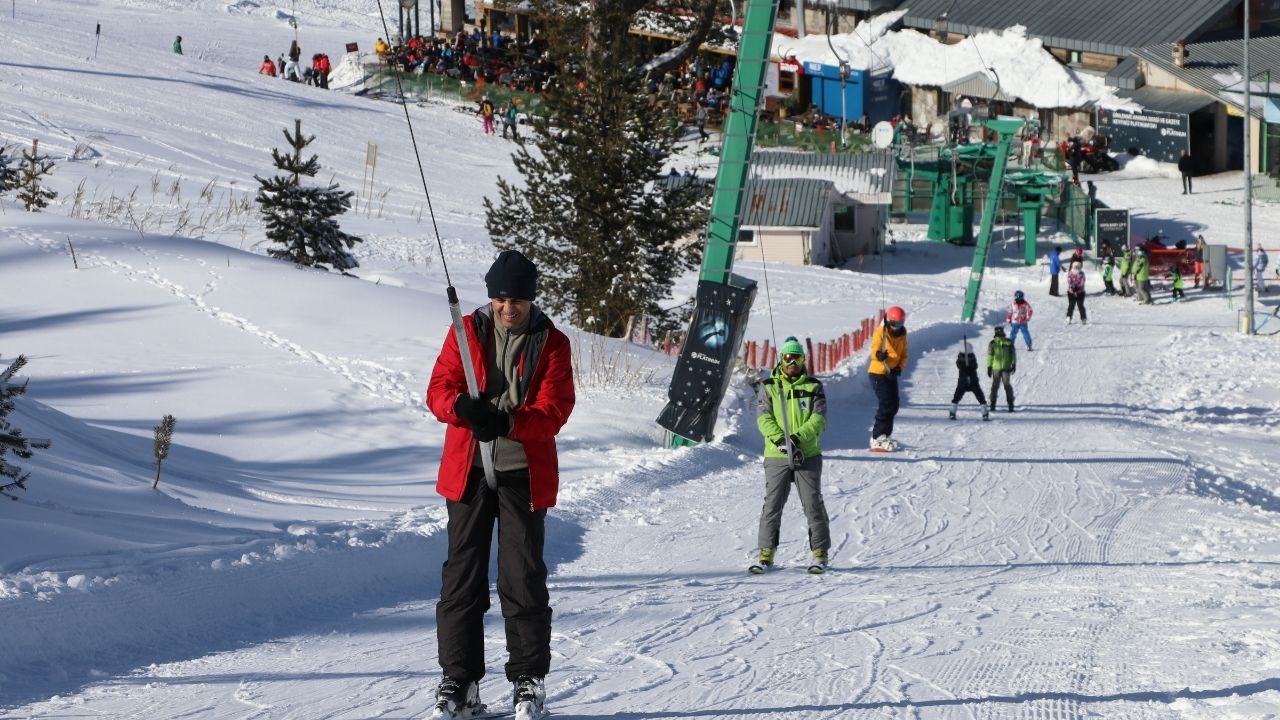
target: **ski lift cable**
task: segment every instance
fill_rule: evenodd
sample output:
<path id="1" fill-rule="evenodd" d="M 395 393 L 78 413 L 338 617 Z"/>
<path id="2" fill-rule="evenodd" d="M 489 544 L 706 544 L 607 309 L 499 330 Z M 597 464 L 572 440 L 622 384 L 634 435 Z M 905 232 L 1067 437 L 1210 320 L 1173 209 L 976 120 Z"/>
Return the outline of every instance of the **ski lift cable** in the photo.
<path id="1" fill-rule="evenodd" d="M 473 399 L 480 399 L 481 395 L 475 370 L 470 360 L 472 356 L 469 341 L 464 327 L 456 290 L 452 284 L 448 270 L 446 257 L 431 200 L 424 169 L 399 73 L 393 72 L 404 113 L 428 208 L 446 282 L 446 292 L 454 333 L 458 345 L 469 396 Z M 491 442 L 478 442 L 478 451 L 481 456 L 486 482 L 489 488 L 496 491 L 497 483 Z M 377 0 L 379 14 L 385 37 L 391 37 L 381 0 Z"/>

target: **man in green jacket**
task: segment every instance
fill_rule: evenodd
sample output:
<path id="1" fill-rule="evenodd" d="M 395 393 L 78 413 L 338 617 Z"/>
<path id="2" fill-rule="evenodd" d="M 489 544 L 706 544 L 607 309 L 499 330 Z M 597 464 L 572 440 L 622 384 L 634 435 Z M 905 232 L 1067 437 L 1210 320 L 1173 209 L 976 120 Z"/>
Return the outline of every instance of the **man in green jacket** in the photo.
<path id="1" fill-rule="evenodd" d="M 988 346 L 987 365 L 987 373 L 992 382 L 989 398 L 989 410 L 995 412 L 1000 386 L 1004 388 L 1009 412 L 1014 412 L 1014 395 L 1010 380 L 1011 376 L 1016 370 L 1016 353 L 1012 340 L 1006 337 L 1003 324 L 994 328 L 994 335 Z"/>
<path id="2" fill-rule="evenodd" d="M 773 564 L 775 550 L 779 542 L 781 516 L 793 481 L 797 489 L 808 523 L 812 561 L 808 571 L 817 574 L 825 571 L 830 545 L 829 520 L 820 490 L 822 463 L 820 438 L 826 427 L 826 402 L 822 383 L 807 375 L 804 347 L 795 337 L 788 337 L 781 348 L 781 359 L 770 378 L 761 383 L 758 395 L 758 426 L 764 439 L 765 497 L 758 530 L 759 561 L 749 569 L 754 573 L 762 573 Z"/>
<path id="3" fill-rule="evenodd" d="M 1135 257 L 1133 268 L 1137 297 L 1139 304 L 1152 305 L 1151 286 L 1149 275 L 1149 256 L 1146 248 L 1139 248 Z"/>

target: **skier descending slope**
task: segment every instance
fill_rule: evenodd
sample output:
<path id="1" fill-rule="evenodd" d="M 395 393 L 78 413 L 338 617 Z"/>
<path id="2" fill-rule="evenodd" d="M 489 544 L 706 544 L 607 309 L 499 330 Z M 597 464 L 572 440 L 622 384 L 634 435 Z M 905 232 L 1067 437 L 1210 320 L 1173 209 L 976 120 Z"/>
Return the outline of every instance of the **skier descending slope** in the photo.
<path id="1" fill-rule="evenodd" d="M 796 486 L 808 523 L 812 562 L 808 569 L 810 573 L 819 574 L 825 571 L 830 545 L 829 520 L 820 490 L 822 463 L 820 439 L 826 427 L 826 401 L 822 383 L 807 375 L 804 347 L 795 337 L 788 337 L 781 348 L 780 363 L 759 388 L 757 424 L 764 438 L 765 497 L 759 524 L 759 559 L 748 570 L 759 575 L 773 565 L 775 550 L 779 543 L 781 516 L 793 482 Z"/>
<path id="2" fill-rule="evenodd" d="M 900 401 L 898 380 L 907 363 L 908 353 L 908 343 L 905 325 L 905 312 L 901 307 L 893 306 L 886 311 L 883 323 L 875 329 L 870 346 L 871 357 L 868 369 L 870 381 L 878 402 L 872 433 L 871 450 L 875 452 L 888 452 L 898 449 L 898 444 L 892 437 L 894 419 L 899 409 Z"/>

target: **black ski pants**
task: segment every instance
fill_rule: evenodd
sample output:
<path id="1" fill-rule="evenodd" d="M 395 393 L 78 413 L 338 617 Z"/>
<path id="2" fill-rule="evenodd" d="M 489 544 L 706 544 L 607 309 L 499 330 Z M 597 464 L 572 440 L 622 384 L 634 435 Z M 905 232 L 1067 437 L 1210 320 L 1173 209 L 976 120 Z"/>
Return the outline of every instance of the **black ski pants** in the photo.
<path id="1" fill-rule="evenodd" d="M 1068 306 L 1067 315 L 1068 319 L 1073 318 L 1074 310 L 1078 308 L 1081 320 L 1087 322 L 1087 315 L 1085 307 L 1085 295 L 1082 293 L 1072 293 L 1068 292 Z"/>
<path id="2" fill-rule="evenodd" d="M 954 405 L 958 404 L 965 394 L 969 392 L 973 392 L 978 402 L 983 405 L 987 403 L 976 371 L 960 375 L 951 403 Z"/>
<path id="3" fill-rule="evenodd" d="M 484 615 L 490 606 L 489 567 L 493 529 L 497 522 L 498 560 L 497 587 L 505 624 L 508 659 L 505 668 L 506 677 L 513 682 L 519 675 L 546 676 L 550 665 L 551 612 L 547 584 L 548 571 L 543 558 L 546 510 L 531 511 L 528 472 L 498 473 L 498 490 L 488 488 L 482 468 L 473 468 L 462 501 L 448 501 L 448 557 L 443 567 L 441 593 L 436 612 L 439 663 L 447 677 L 478 682 L 485 674 L 484 643 Z"/>
<path id="4" fill-rule="evenodd" d="M 1060 296 L 1059 283 L 1059 273 L 1051 273 L 1050 280 L 1049 295 L 1054 296 Z"/>
<path id="5" fill-rule="evenodd" d="M 871 437 L 875 438 L 892 435 L 895 417 L 899 409 L 900 401 L 898 382 L 898 377 L 891 374 L 879 374 L 873 373 L 869 375 L 871 384 L 878 402 Z"/>

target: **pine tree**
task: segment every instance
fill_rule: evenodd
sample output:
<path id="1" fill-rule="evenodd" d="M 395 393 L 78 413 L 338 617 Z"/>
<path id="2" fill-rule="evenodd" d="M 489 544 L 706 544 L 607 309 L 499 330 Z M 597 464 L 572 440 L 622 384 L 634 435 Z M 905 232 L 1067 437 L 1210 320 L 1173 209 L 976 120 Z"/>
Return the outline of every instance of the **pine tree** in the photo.
<path id="1" fill-rule="evenodd" d="M 32 458 L 34 449 L 47 449 L 51 444 L 50 440 L 29 439 L 23 436 L 21 430 L 13 426 L 8 417 L 15 407 L 15 398 L 25 393 L 27 383 L 17 384 L 10 382 L 14 376 L 27 362 L 25 356 L 20 355 L 6 369 L 0 372 L 0 496 L 7 496 L 16 501 L 17 497 L 8 493 L 15 488 L 26 490 L 25 483 L 31 473 L 23 473 L 20 467 L 9 464 L 5 458 L 5 453 L 12 452 L 14 456 L 25 459 Z"/>
<path id="2" fill-rule="evenodd" d="M 302 136 L 301 120 L 295 120 L 295 132 L 283 131 L 293 153 L 283 155 L 276 149 L 271 150 L 275 167 L 284 173 L 267 179 L 254 175 L 260 186 L 256 199 L 266 224 L 266 236 L 277 246 L 267 250 L 271 256 L 291 261 L 300 266 L 329 266 L 335 270 L 344 271 L 358 267 L 358 262 L 348 250 L 362 239 L 341 231 L 333 218 L 350 209 L 353 192 L 339 190 L 337 183 L 323 187 L 302 185 L 301 177 L 314 177 L 319 170 L 318 155 L 303 161 L 302 151 L 316 139 Z"/>
<path id="3" fill-rule="evenodd" d="M 7 192 L 18 187 L 20 180 L 19 169 L 11 165 L 13 159 L 7 152 L 8 148 L 0 145 L 0 196 L 2 196 Z"/>
<path id="4" fill-rule="evenodd" d="M 545 115 L 532 117 L 533 141 L 516 148 L 515 164 L 525 181 L 519 186 L 500 178 L 498 203 L 485 199 L 487 229 L 498 249 L 519 248 L 539 266 L 539 304 L 587 331 L 617 337 L 624 332 L 628 316 L 649 315 L 663 319 L 671 313 L 663 308 L 676 278 L 700 262 L 702 246 L 686 239 L 705 223 L 707 194 L 701 183 L 671 182 L 662 172 L 682 128 L 672 112 L 653 112 L 645 95 L 643 40 L 628 32 L 632 15 L 619 4 L 603 2 L 585 6 L 579 16 L 558 16 L 548 37 L 565 76 L 544 102 Z"/>
<path id="5" fill-rule="evenodd" d="M 30 212 L 37 212 L 48 205 L 48 201 L 58 197 L 56 192 L 42 185 L 41 179 L 52 172 L 54 164 L 46 155 L 40 155 L 38 149 L 38 139 L 34 139 L 30 153 L 24 151 L 22 155 L 24 163 L 20 168 L 18 199 L 24 204 L 26 210 Z"/>

